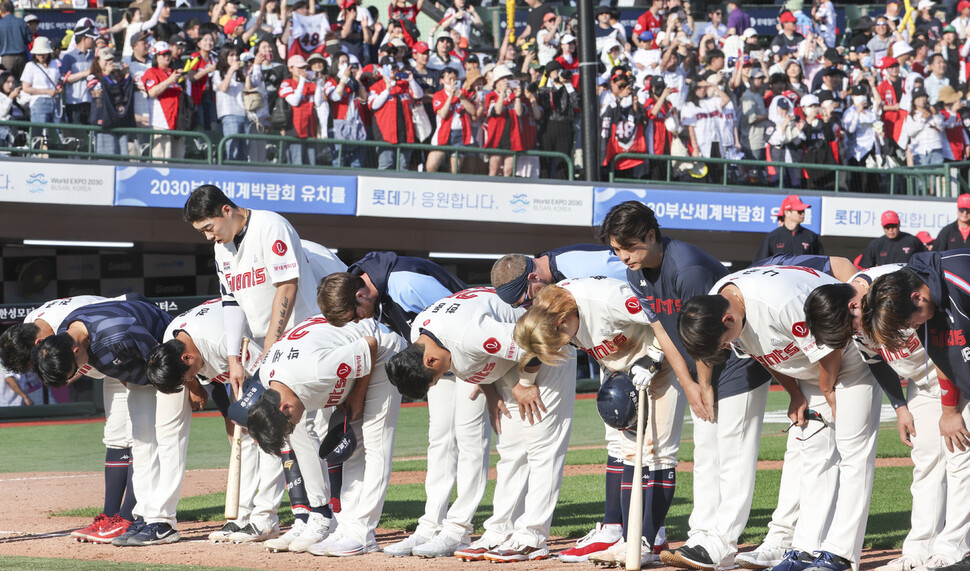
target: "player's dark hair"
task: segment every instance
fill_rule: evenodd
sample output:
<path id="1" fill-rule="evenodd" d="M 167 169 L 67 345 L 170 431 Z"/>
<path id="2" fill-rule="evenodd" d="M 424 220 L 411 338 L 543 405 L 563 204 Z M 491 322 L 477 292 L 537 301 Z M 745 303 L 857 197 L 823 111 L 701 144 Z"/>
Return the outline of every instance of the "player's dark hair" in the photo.
<path id="1" fill-rule="evenodd" d="M 686 350 L 691 357 L 713 365 L 723 363 L 726 359 L 727 354 L 721 347 L 721 338 L 727 330 L 722 320 L 730 305 L 727 299 L 720 295 L 702 295 L 693 297 L 683 305 L 678 318 L 678 332 Z"/>
<path id="2" fill-rule="evenodd" d="M 273 389 L 267 389 L 262 393 L 257 401 L 248 411 L 246 427 L 250 434 L 264 452 L 282 458 L 282 450 L 286 443 L 286 437 L 289 432 L 289 421 L 280 410 L 281 398 L 279 392 Z"/>
<path id="3" fill-rule="evenodd" d="M 60 387 L 66 385 L 71 376 L 76 372 L 77 366 L 73 351 L 75 344 L 74 340 L 68 333 L 64 332 L 46 338 L 32 350 L 31 358 L 43 383 L 49 387 Z"/>
<path id="4" fill-rule="evenodd" d="M 424 349 L 423 345 L 415 343 L 391 358 L 386 365 L 386 373 L 391 384 L 395 386 L 402 395 L 415 400 L 420 400 L 426 396 L 431 385 L 434 381 L 432 370 L 424 365 Z"/>
<path id="5" fill-rule="evenodd" d="M 338 272 L 329 275 L 321 281 L 317 293 L 317 302 L 322 314 L 329 323 L 337 327 L 341 327 L 354 320 L 357 306 L 356 295 L 359 290 L 367 286 L 362 277 L 346 272 Z"/>
<path id="6" fill-rule="evenodd" d="M 911 298 L 911 294 L 919 289 L 923 284 L 922 280 L 911 270 L 905 268 L 877 278 L 872 284 L 862 303 L 862 329 L 867 337 L 891 351 L 898 350 L 905 346 L 909 336 L 905 333 L 909 328 L 909 322 L 918 308 Z"/>
<path id="7" fill-rule="evenodd" d="M 0 363 L 4 369 L 17 374 L 24 374 L 28 371 L 31 361 L 31 351 L 34 347 L 36 338 L 39 332 L 39 327 L 33 323 L 14 324 L 0 335 Z"/>
<path id="8" fill-rule="evenodd" d="M 187 223 L 192 223 L 221 216 L 221 210 L 223 206 L 228 205 L 235 209 L 239 207 L 216 186 L 207 184 L 197 187 L 189 196 L 183 208 L 183 218 Z"/>
<path id="9" fill-rule="evenodd" d="M 822 285 L 810 293 L 805 302 L 804 309 L 806 316 L 805 323 L 818 344 L 834 349 L 843 349 L 852 338 L 852 317 L 848 306 L 855 295 L 855 289 L 852 285 L 844 283 Z"/>
<path id="10" fill-rule="evenodd" d="M 646 241 L 648 233 L 653 229 L 655 241 L 659 242 L 662 238 L 660 227 L 653 210 L 639 201 L 627 201 L 613 207 L 604 218 L 599 231 L 599 240 L 608 245 L 613 240 L 625 247 L 631 246 L 637 243 Z"/>
<path id="11" fill-rule="evenodd" d="M 188 365 L 183 361 L 182 356 L 186 350 L 186 345 L 178 339 L 172 339 L 155 347 L 149 354 L 147 365 L 147 379 L 160 392 L 167 394 L 172 394 L 180 392 L 184 384 L 184 379 L 189 369 Z"/>

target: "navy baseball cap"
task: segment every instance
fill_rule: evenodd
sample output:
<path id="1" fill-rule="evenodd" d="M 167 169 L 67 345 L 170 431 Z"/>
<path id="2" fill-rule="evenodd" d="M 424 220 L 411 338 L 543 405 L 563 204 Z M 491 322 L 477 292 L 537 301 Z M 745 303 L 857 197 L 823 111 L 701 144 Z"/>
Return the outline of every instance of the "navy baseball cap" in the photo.
<path id="1" fill-rule="evenodd" d="M 241 397 L 236 401 L 229 405 L 227 415 L 230 420 L 244 427 L 247 427 L 247 420 L 249 409 L 257 402 L 259 398 L 266 389 L 263 385 L 259 378 L 258 370 L 255 375 L 246 380 L 243 384 Z"/>

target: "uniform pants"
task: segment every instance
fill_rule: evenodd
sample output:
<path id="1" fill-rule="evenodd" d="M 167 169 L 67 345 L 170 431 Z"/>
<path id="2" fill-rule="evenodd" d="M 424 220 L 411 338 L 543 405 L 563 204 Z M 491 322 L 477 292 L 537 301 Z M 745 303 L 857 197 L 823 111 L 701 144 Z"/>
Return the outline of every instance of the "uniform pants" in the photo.
<path id="1" fill-rule="evenodd" d="M 915 557 L 922 561 L 938 551 L 935 547 L 943 547 L 942 535 L 946 513 L 947 481 L 945 447 L 939 429 L 941 406 L 938 382 L 934 382 L 933 389 L 923 389 L 910 381 L 907 390 L 907 406 L 913 416 L 916 433 L 911 439 L 913 445 L 911 456 L 914 464 L 912 485 L 910 489 L 914 504 L 911 514 L 911 528 L 902 545 L 902 553 Z M 959 559 L 963 554 L 949 556 Z M 949 548 L 940 553 L 948 554 Z"/>
<path id="2" fill-rule="evenodd" d="M 103 442 L 107 448 L 121 449 L 130 447 L 132 442 L 131 425 L 128 409 L 128 391 L 124 384 L 116 379 L 106 376 L 103 380 L 103 399 L 106 419 L 103 436 Z"/>
<path id="3" fill-rule="evenodd" d="M 642 464 L 652 470 L 674 469 L 678 463 L 677 457 L 681 438 L 686 405 L 686 398 L 671 367 L 666 363 L 652 380 L 647 391 L 648 401 L 648 425 L 644 431 Z M 624 430 L 620 456 L 625 464 L 632 465 L 635 459 L 636 445 L 636 432 Z"/>
<path id="4" fill-rule="evenodd" d="M 500 456 L 493 504 L 493 515 L 484 523 L 485 533 L 482 538 L 485 543 L 500 544 L 510 540 L 524 546 L 539 547 L 545 545 L 560 490 L 574 409 L 576 374 L 575 354 L 555 368 L 543 364 L 535 381 L 547 411 L 540 421 L 531 426 L 527 420 L 522 421 L 512 390 L 519 378 L 515 370 L 496 382 L 496 388 L 513 418 L 502 418 L 501 429 L 496 448 Z"/>
<path id="5" fill-rule="evenodd" d="M 429 431 L 428 464 L 425 484 L 426 496 L 425 512 L 420 519 L 415 534 L 428 538 L 439 532 L 456 539 L 468 539 L 473 530 L 472 521 L 485 489 L 489 462 L 490 428 L 484 394 L 479 392 L 473 400 L 468 395 L 477 387 L 461 380 L 443 377 L 428 391 Z M 448 508 L 452 490 L 457 485 L 457 496 L 454 503 Z"/>
<path id="6" fill-rule="evenodd" d="M 690 516 L 687 546 L 703 546 L 719 569 L 734 569 L 734 557 L 738 550 L 737 541 L 747 522 L 753 497 L 761 432 L 769 385 L 765 384 L 745 393 L 717 400 L 715 422 L 701 421 L 693 413 L 695 453 L 693 488 L 694 506 Z"/>
<path id="7" fill-rule="evenodd" d="M 778 502 L 768 526 L 768 532 L 763 542 L 781 547 L 787 550 L 791 548 L 794 531 L 799 519 L 802 445 L 796 438 L 802 436 L 800 431 L 793 429 L 788 432 L 785 455 L 784 453 L 779 490 Z M 835 461 L 826 465 L 823 471 L 816 475 L 822 487 L 835 486 L 837 481 L 837 474 Z M 819 434 L 812 438 L 813 440 L 823 435 Z"/>
<path id="8" fill-rule="evenodd" d="M 278 525 L 278 508 L 281 502 L 285 488 L 282 463 L 279 458 L 261 450 L 253 438 L 244 430 L 242 434 L 241 459 L 241 474 L 238 518 L 238 522 L 251 522 L 261 530 L 266 530 Z"/>
<path id="9" fill-rule="evenodd" d="M 941 441 L 946 459 L 947 482 L 946 487 L 946 523 L 941 534 L 935 540 L 933 552 L 948 556 L 955 560 L 960 560 L 970 549 L 968 545 L 968 533 L 970 533 L 970 450 L 961 451 L 956 449 L 951 453 L 945 447 L 937 429 L 937 438 Z M 970 427 L 970 402 L 961 396 L 958 408 L 966 425 Z"/>
<path id="10" fill-rule="evenodd" d="M 128 383 L 128 406 L 132 428 L 133 486 L 137 502 L 133 514 L 148 523 L 164 522 L 176 528 L 176 510 L 180 494 L 186 459 L 191 417 L 191 410 L 188 390 L 172 394 L 159 393 L 152 385 L 145 386 Z"/>
<path id="11" fill-rule="evenodd" d="M 289 443 L 299 465 L 304 485 L 311 508 L 321 507 L 328 504 L 330 495 L 329 480 L 325 461 L 319 457 L 319 450 L 320 442 L 326 435 L 330 417 L 332 410 L 317 409 L 306 411 L 302 420 L 298 422 L 289 438 Z"/>
<path id="12" fill-rule="evenodd" d="M 388 381 L 384 368 L 380 366 L 373 371 L 368 388 L 361 418 L 350 423 L 358 437 L 358 444 L 352 455 L 343 463 L 343 486 L 341 492 L 341 511 L 335 515 L 339 525 L 338 532 L 365 545 L 374 539 L 374 534 L 381 516 L 392 467 L 393 446 L 400 409 L 401 395 Z"/>

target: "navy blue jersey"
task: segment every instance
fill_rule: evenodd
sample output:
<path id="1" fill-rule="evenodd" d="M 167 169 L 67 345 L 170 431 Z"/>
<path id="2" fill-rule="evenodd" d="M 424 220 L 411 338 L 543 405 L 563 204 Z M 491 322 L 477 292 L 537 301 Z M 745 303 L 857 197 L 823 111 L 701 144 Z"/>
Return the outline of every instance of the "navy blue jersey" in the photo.
<path id="1" fill-rule="evenodd" d="M 751 267 L 776 266 L 796 266 L 812 268 L 823 272 L 834 277 L 831 266 L 831 257 L 823 255 L 801 254 L 776 254 L 776 255 L 754 262 Z"/>
<path id="2" fill-rule="evenodd" d="M 920 332 L 929 357 L 942 373 L 956 385 L 964 398 L 970 398 L 970 368 L 966 365 L 970 359 L 970 351 L 967 347 L 967 337 L 970 333 L 970 250 L 952 250 L 944 252 L 926 252 L 913 255 L 904 271 L 912 271 L 929 287 L 931 300 L 936 307 L 933 317 L 925 323 Z"/>
<path id="3" fill-rule="evenodd" d="M 90 346 L 88 352 L 89 364 L 103 374 L 130 383 L 145 386 L 148 382 L 146 374 L 148 354 L 162 341 L 164 333 L 173 317 L 153 304 L 137 301 L 109 301 L 79 308 L 68 315 L 62 323 L 57 333 L 64 333 L 72 322 L 81 322 L 88 331 Z"/>
<path id="4" fill-rule="evenodd" d="M 716 282 L 729 273 L 723 264 L 696 246 L 668 238 L 663 238 L 664 252 L 659 270 L 644 269 L 640 271 L 627 270 L 627 280 L 640 298 L 642 307 L 653 311 L 685 360 L 693 378 L 697 377 L 696 362 L 686 351 L 679 336 L 677 321 L 682 304 L 693 297 L 700 295 L 708 295 Z M 718 399 L 741 394 L 770 381 L 770 374 L 755 359 L 740 359 L 732 352 L 724 366 L 715 368 L 712 382 Z"/>
<path id="5" fill-rule="evenodd" d="M 379 293 L 375 308 L 375 318 L 406 339 L 410 339 L 410 325 L 416 315 L 441 299 L 468 288 L 462 281 L 433 262 L 422 258 L 399 256 L 392 252 L 371 252 L 347 269 L 352 274 L 359 275 L 366 273 Z"/>
<path id="6" fill-rule="evenodd" d="M 575 279 L 598 276 L 611 277 L 622 281 L 626 281 L 626 267 L 610 249 L 602 245 L 588 244 L 579 244 L 558 248 L 540 253 L 536 258 L 548 256 L 550 269 L 554 283 L 567 279 Z"/>

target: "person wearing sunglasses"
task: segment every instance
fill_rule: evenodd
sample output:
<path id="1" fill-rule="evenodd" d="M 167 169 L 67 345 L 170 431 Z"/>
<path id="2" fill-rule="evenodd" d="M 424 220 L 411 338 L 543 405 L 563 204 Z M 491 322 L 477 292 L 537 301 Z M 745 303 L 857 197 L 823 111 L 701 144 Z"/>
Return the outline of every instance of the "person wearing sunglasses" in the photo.
<path id="1" fill-rule="evenodd" d="M 926 251 L 926 249 L 921 241 L 911 234 L 900 230 L 900 217 L 895 211 L 887 210 L 881 215 L 881 225 L 883 229 L 884 235 L 873 240 L 863 253 L 860 263 L 861 268 L 869 268 L 889 264 L 904 263 L 908 261 L 913 254 Z"/>
<path id="2" fill-rule="evenodd" d="M 957 206 L 958 214 L 956 220 L 942 228 L 933 243 L 933 251 L 941 251 L 970 248 L 970 194 L 964 193 L 959 196 L 957 200 Z"/>
<path id="3" fill-rule="evenodd" d="M 762 364 L 790 394 L 789 419 L 800 428 L 789 437 L 786 455 L 797 454 L 802 464 L 799 505 L 814 508 L 801 510 L 791 538 L 790 549 L 775 569 L 779 571 L 802 571 L 812 566 L 832 571 L 846 571 L 860 560 L 870 500 L 881 397 L 873 377 L 855 346 L 837 350 L 819 344 L 806 325 L 804 307 L 807 296 L 819 286 L 839 281 L 813 268 L 771 266 L 751 268 L 725 276 L 705 295 L 696 296 L 683 304 L 678 321 L 679 335 L 691 357 L 715 363 L 724 360 L 724 349 L 749 356 Z M 834 429 L 805 440 L 813 430 L 806 426 L 805 412 L 808 408 L 820 412 Z M 832 521 L 826 528 L 829 513 Z"/>
<path id="4" fill-rule="evenodd" d="M 818 234 L 802 226 L 805 220 L 806 210 L 812 206 L 803 202 L 798 195 L 789 195 L 783 200 L 778 215 L 780 226 L 768 234 L 756 253 L 754 260 L 761 260 L 777 254 L 787 254 L 792 255 L 801 254 L 824 255 L 824 250 Z"/>
<path id="5" fill-rule="evenodd" d="M 374 534 L 382 512 L 391 469 L 393 443 L 400 404 L 400 394 L 389 384 L 385 364 L 405 346 L 404 339 L 370 319 L 336 328 L 320 315 L 297 324 L 272 345 L 258 371 L 264 389 L 247 413 L 247 430 L 263 451 L 280 457 L 295 428 L 319 410 L 338 406 L 344 409 L 361 444 L 343 464 L 342 509 L 334 515 L 337 522 L 336 530 L 305 549 L 312 554 L 342 557 L 364 554 L 379 550 Z M 311 490 L 317 493 L 326 495 L 327 490 Z"/>

